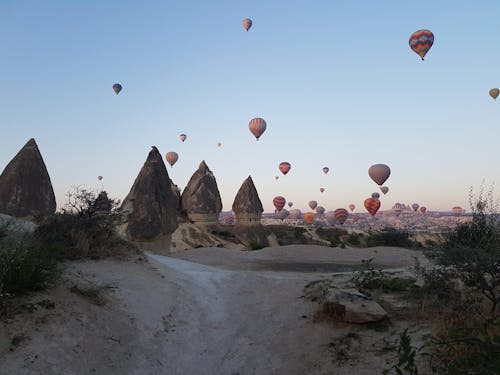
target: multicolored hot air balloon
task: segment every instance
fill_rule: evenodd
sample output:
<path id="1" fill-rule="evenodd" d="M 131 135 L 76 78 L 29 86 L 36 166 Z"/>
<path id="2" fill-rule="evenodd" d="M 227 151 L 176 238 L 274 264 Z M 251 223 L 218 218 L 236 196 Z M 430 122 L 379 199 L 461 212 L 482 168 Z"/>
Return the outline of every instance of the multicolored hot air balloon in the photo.
<path id="1" fill-rule="evenodd" d="M 373 165 L 369 168 L 368 173 L 371 179 L 381 187 L 384 183 L 389 177 L 391 172 L 389 167 L 387 165 L 383 164 L 376 164 L 374 165 Z"/>
<path id="2" fill-rule="evenodd" d="M 313 212 L 307 212 L 303 214 L 303 219 L 305 223 L 309 225 L 313 223 L 315 219 L 314 214 Z"/>
<path id="3" fill-rule="evenodd" d="M 418 209 L 419 208 L 419 204 L 417 203 L 413 203 L 411 206 L 414 212 L 416 212 Z"/>
<path id="4" fill-rule="evenodd" d="M 114 83 L 116 84 L 113 84 L 112 88 L 116 95 L 118 95 L 122 89 L 122 85 L 118 83 Z"/>
<path id="5" fill-rule="evenodd" d="M 281 162 L 279 165 L 279 170 L 285 175 L 289 172 L 291 168 L 291 164 L 288 162 Z"/>
<path id="6" fill-rule="evenodd" d="M 425 214 L 427 210 L 428 209 L 424 206 L 420 207 L 420 212 L 423 214 Z"/>
<path id="7" fill-rule="evenodd" d="M 287 200 L 283 197 L 281 196 L 277 196 L 273 198 L 273 204 L 277 211 L 281 211 L 285 205 L 286 201 Z"/>
<path id="8" fill-rule="evenodd" d="M 325 210 L 325 208 L 321 206 L 317 206 L 315 210 L 317 214 L 321 216 L 322 215 L 324 214 Z"/>
<path id="9" fill-rule="evenodd" d="M 251 19 L 247 18 L 245 18 L 242 22 L 242 24 L 245 30 L 248 32 L 248 31 L 251 27 L 253 22 L 252 21 Z"/>
<path id="10" fill-rule="evenodd" d="M 260 118 L 255 118 L 249 121 L 249 129 L 251 133 L 255 136 L 258 141 L 259 137 L 263 134 L 266 129 L 267 125 L 264 119 Z"/>
<path id="11" fill-rule="evenodd" d="M 323 167 L 322 170 L 324 173 L 324 174 L 328 174 L 329 170 L 329 167 Z"/>
<path id="12" fill-rule="evenodd" d="M 319 189 L 321 193 L 322 193 L 326 190 L 322 187 Z"/>
<path id="13" fill-rule="evenodd" d="M 346 209 L 342 208 L 339 208 L 334 211 L 334 212 L 336 220 L 341 224 L 343 224 L 346 220 L 348 217 L 348 212 Z"/>
<path id="14" fill-rule="evenodd" d="M 433 44 L 434 40 L 434 36 L 432 32 L 428 30 L 422 29 L 424 30 L 419 30 L 410 35 L 409 42 L 410 48 L 421 57 L 423 61 L 425 56 L 428 51 L 429 51 Z"/>
<path id="15" fill-rule="evenodd" d="M 178 154 L 175 152 L 167 152 L 165 157 L 168 163 L 173 167 L 173 165 L 177 162 L 178 158 Z"/>
<path id="16" fill-rule="evenodd" d="M 380 197 L 380 194 L 377 192 L 375 192 L 371 194 L 371 197 L 377 199 L 381 198 Z"/>
<path id="17" fill-rule="evenodd" d="M 389 188 L 386 186 L 381 186 L 380 189 L 384 195 L 388 193 L 387 192 L 389 191 Z"/>
<path id="18" fill-rule="evenodd" d="M 186 140 L 187 136 L 186 134 L 180 134 L 179 137 L 182 142 L 184 142 Z"/>
<path id="19" fill-rule="evenodd" d="M 372 197 L 368 198 L 364 201 L 364 205 L 366 209 L 370 214 L 372 217 L 376 214 L 379 209 L 381 204 L 379 199 L 371 198 Z"/>
<path id="20" fill-rule="evenodd" d="M 500 90 L 497 88 L 492 88 L 489 92 L 489 94 L 495 101 L 500 93 Z"/>
<path id="21" fill-rule="evenodd" d="M 308 204 L 311 209 L 314 210 L 317 206 L 318 205 L 317 201 L 313 200 L 310 200 Z"/>
<path id="22" fill-rule="evenodd" d="M 352 213 L 353 210 L 354 212 L 355 206 L 354 204 L 353 204 L 349 204 L 349 206 L 348 206 Z"/>
<path id="23" fill-rule="evenodd" d="M 289 207 L 290 209 L 293 205 L 293 202 L 289 201 L 287 204 Z"/>

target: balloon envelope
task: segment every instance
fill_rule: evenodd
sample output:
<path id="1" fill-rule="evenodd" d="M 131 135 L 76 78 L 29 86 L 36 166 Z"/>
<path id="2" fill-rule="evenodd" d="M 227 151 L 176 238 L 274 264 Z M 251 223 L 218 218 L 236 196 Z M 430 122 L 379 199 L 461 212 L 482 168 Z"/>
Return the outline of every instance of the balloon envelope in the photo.
<path id="1" fill-rule="evenodd" d="M 364 202 L 364 205 L 366 209 L 370 214 L 372 217 L 376 214 L 380 207 L 380 200 L 373 198 L 369 197 L 371 198 L 367 198 Z"/>
<path id="2" fill-rule="evenodd" d="M 165 157 L 168 163 L 172 166 L 177 162 L 178 158 L 178 154 L 175 152 L 167 152 Z"/>
<path id="3" fill-rule="evenodd" d="M 222 143 L 220 142 L 219 143 L 218 141 L 217 146 L 219 149 L 222 145 Z"/>
<path id="4" fill-rule="evenodd" d="M 274 178 L 276 179 L 274 180 L 278 180 L 279 178 L 280 177 L 276 175 Z"/>
<path id="5" fill-rule="evenodd" d="M 323 167 L 323 169 L 322 169 L 325 174 L 327 174 L 329 172 L 329 168 L 327 167 Z"/>
<path id="6" fill-rule="evenodd" d="M 280 210 L 275 212 L 275 217 L 278 219 L 284 220 L 285 219 L 289 216 L 289 211 L 285 209 Z"/>
<path id="7" fill-rule="evenodd" d="M 290 219 L 291 219 L 295 220 L 300 219 L 301 213 L 302 212 L 298 209 L 294 209 L 289 211 L 289 215 Z"/>
<path id="8" fill-rule="evenodd" d="M 375 193 L 372 193 L 371 197 L 377 199 L 379 199 L 380 195 L 378 192 L 373 192 Z"/>
<path id="9" fill-rule="evenodd" d="M 251 19 L 247 18 L 242 21 L 242 24 L 245 30 L 247 31 L 251 28 L 252 24 L 253 23 Z"/>
<path id="10" fill-rule="evenodd" d="M 320 192 L 322 193 L 326 190 L 324 188 L 320 188 Z"/>
<path id="11" fill-rule="evenodd" d="M 184 142 L 186 140 L 187 136 L 186 134 L 180 134 L 179 137 L 182 142 Z"/>
<path id="12" fill-rule="evenodd" d="M 114 83 L 112 87 L 114 92 L 117 96 L 122 89 L 122 85 L 118 83 Z"/>
<path id="13" fill-rule="evenodd" d="M 423 61 L 425 56 L 428 51 L 429 51 L 433 44 L 434 40 L 434 36 L 432 32 L 428 30 L 422 29 L 424 30 L 419 30 L 410 35 L 409 42 L 410 48 L 421 57 Z"/>
<path id="14" fill-rule="evenodd" d="M 415 203 L 414 202 L 411 206 L 414 211 L 416 212 L 418 209 L 419 208 L 419 204 Z"/>
<path id="15" fill-rule="evenodd" d="M 308 204 L 311 209 L 314 210 L 317 206 L 317 201 L 313 200 L 310 200 Z"/>
<path id="16" fill-rule="evenodd" d="M 381 186 L 380 189 L 384 195 L 388 193 L 387 192 L 389 191 L 389 188 L 386 186 Z"/>
<path id="17" fill-rule="evenodd" d="M 460 216 L 461 215 L 463 211 L 461 207 L 457 206 L 456 206 L 452 208 L 452 211 L 453 215 L 458 216 Z"/>
<path id="18" fill-rule="evenodd" d="M 312 224 L 314 221 L 314 216 L 313 212 L 307 212 L 303 214 L 303 219 L 306 224 Z"/>
<path id="19" fill-rule="evenodd" d="M 286 204 L 291 208 L 293 206 L 293 202 L 290 201 Z"/>
<path id="20" fill-rule="evenodd" d="M 285 205 L 286 201 L 287 200 L 283 197 L 281 196 L 277 196 L 273 198 L 273 204 L 277 211 L 278 209 L 278 211 L 282 210 Z"/>
<path id="21" fill-rule="evenodd" d="M 384 183 L 389 177 L 391 172 L 389 167 L 387 165 L 383 164 L 376 164 L 374 165 L 373 165 L 369 168 L 368 173 L 371 179 L 380 186 L 384 184 Z"/>
<path id="22" fill-rule="evenodd" d="M 355 207 L 355 205 L 353 204 L 349 204 L 349 209 L 352 211 L 354 211 Z"/>
<path id="23" fill-rule="evenodd" d="M 346 220 L 348 216 L 348 212 L 346 209 L 342 208 L 339 208 L 334 211 L 334 212 L 336 220 L 341 224 L 343 224 Z"/>
<path id="24" fill-rule="evenodd" d="M 267 125 L 264 119 L 260 118 L 255 118 L 249 121 L 249 129 L 251 133 L 255 136 L 258 141 L 259 137 L 263 134 L 266 129 Z"/>
<path id="25" fill-rule="evenodd" d="M 497 88 L 492 88 L 489 92 L 489 94 L 492 98 L 496 100 L 499 94 L 500 94 L 500 90 Z"/>
<path id="26" fill-rule="evenodd" d="M 317 206 L 315 211 L 317 211 L 315 212 L 319 215 L 321 215 L 325 212 L 325 208 L 321 206 Z"/>
<path id="27" fill-rule="evenodd" d="M 420 212 L 423 214 L 425 214 L 427 210 L 428 209 L 424 206 L 420 207 Z"/>
<path id="28" fill-rule="evenodd" d="M 291 168 L 291 164 L 288 162 L 281 162 L 279 165 L 279 170 L 285 175 L 289 172 Z"/>
<path id="29" fill-rule="evenodd" d="M 98 176 L 98 180 L 101 181 L 103 178 L 103 176 Z"/>

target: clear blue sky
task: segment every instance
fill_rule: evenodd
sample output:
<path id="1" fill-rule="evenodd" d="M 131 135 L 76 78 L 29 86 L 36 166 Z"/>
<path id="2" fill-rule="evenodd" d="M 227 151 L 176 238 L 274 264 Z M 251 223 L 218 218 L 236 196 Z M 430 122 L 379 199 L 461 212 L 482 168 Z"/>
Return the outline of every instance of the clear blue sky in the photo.
<path id="1" fill-rule="evenodd" d="M 103 185 L 115 198 L 124 199 L 153 144 L 163 153 L 176 150 L 180 156 L 178 163 L 167 172 L 182 190 L 203 158 L 216 176 L 225 211 L 229 209 L 240 185 L 249 174 L 254 180 L 266 211 L 272 211 L 272 197 L 282 195 L 304 211 L 310 199 L 315 199 L 328 210 L 354 203 L 361 210 L 363 200 L 379 189 L 367 176 L 368 167 L 376 162 L 388 164 L 393 172 L 386 184 L 391 190 L 381 198 L 383 211 L 397 202 L 422 204 L 430 210 L 448 210 L 456 204 L 468 208 L 468 187 L 500 182 L 500 103 L 489 98 L 488 89 L 500 86 L 500 52 L 498 22 L 500 15 L 500 1 L 435 1 L 242 1 L 32 0 L 0 0 L 0 171 L 31 136 L 37 140 L 52 180 L 59 207 L 65 203 L 64 193 L 77 184 L 99 189 L 98 175 L 104 175 Z M 436 39 L 424 62 L 407 46 L 410 33 L 423 28 L 433 31 Z M 269 127 L 257 143 L 247 128 L 252 117 L 264 117 Z M 287 176 L 279 174 L 278 163 L 289 160 L 293 167 Z M 248 16 L 254 25 L 247 33 L 240 22 Z M 111 89 L 114 82 L 122 83 L 124 89 L 117 97 Z M 189 136 L 183 144 L 178 137 L 181 132 Z M 332 170 L 325 176 L 320 169 L 326 165 Z"/>

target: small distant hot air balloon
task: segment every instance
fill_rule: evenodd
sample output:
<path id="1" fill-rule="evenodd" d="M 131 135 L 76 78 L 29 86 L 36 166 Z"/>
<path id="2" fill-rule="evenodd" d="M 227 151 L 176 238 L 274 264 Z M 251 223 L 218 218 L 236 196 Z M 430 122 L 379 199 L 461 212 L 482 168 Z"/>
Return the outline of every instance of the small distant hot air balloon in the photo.
<path id="1" fill-rule="evenodd" d="M 282 221 L 288 217 L 289 215 L 289 211 L 285 209 L 281 209 L 283 210 L 276 211 L 275 216 L 278 219 L 282 220 Z"/>
<path id="2" fill-rule="evenodd" d="M 323 188 L 321 188 L 319 189 L 322 194 L 325 190 L 324 188 Z"/>
<path id="3" fill-rule="evenodd" d="M 380 189 L 383 193 L 384 195 L 387 194 L 387 193 L 389 190 L 390 189 L 386 186 L 381 186 Z"/>
<path id="4" fill-rule="evenodd" d="M 392 208 L 393 211 L 397 214 L 402 213 L 400 212 L 404 209 L 404 205 L 398 202 L 399 203 L 395 203 L 395 204 Z"/>
<path id="5" fill-rule="evenodd" d="M 432 32 L 428 30 L 422 29 L 424 30 L 419 30 L 410 35 L 409 42 L 410 48 L 421 57 L 423 61 L 425 56 L 428 51 L 429 51 L 433 44 L 434 40 L 434 36 Z"/>
<path id="6" fill-rule="evenodd" d="M 371 179 L 380 186 L 384 184 L 384 183 L 389 177 L 391 172 L 389 167 L 387 165 L 383 164 L 376 164 L 374 165 L 373 165 L 369 168 L 368 173 Z"/>
<path id="7" fill-rule="evenodd" d="M 313 223 L 315 218 L 314 217 L 314 213 L 312 212 L 307 212 L 303 214 L 303 219 L 305 223 L 310 225 L 311 224 Z"/>
<path id="8" fill-rule="evenodd" d="M 353 204 L 349 204 L 349 206 L 348 206 L 352 213 L 353 210 L 354 212 L 355 206 L 354 204 Z"/>
<path id="9" fill-rule="evenodd" d="M 178 158 L 178 154 L 175 152 L 167 152 L 165 157 L 167 161 L 171 166 L 171 167 L 177 162 Z"/>
<path id="10" fill-rule="evenodd" d="M 317 206 L 315 210 L 317 214 L 321 216 L 325 212 L 325 208 L 321 206 Z"/>
<path id="11" fill-rule="evenodd" d="M 341 224 L 343 224 L 346 220 L 348 216 L 348 212 L 346 209 L 342 208 L 339 208 L 334 211 L 334 212 L 336 220 Z"/>
<path id="12" fill-rule="evenodd" d="M 289 215 L 290 219 L 295 220 L 296 220 L 300 219 L 301 213 L 302 212 L 298 209 L 294 209 L 289 211 Z"/>
<path id="13" fill-rule="evenodd" d="M 452 208 L 452 214 L 456 216 L 460 216 L 463 212 L 463 209 L 461 208 L 462 207 L 456 206 Z"/>
<path id="14" fill-rule="evenodd" d="M 277 181 L 279 178 L 279 176 L 277 175 L 273 178 Z"/>
<path id="15" fill-rule="evenodd" d="M 379 199 L 371 198 L 372 197 L 368 198 L 364 201 L 364 205 L 366 209 L 370 214 L 372 217 L 376 214 L 379 209 L 381 204 Z"/>
<path id="16" fill-rule="evenodd" d="M 414 212 L 415 210 L 415 213 L 418 209 L 419 208 L 419 204 L 417 203 L 413 203 L 411 206 Z"/>
<path id="17" fill-rule="evenodd" d="M 222 218 L 222 223 L 228 225 L 233 225 L 234 223 L 234 217 L 233 213 L 229 212 L 230 213 L 226 213 Z"/>
<path id="18" fill-rule="evenodd" d="M 291 168 L 291 164 L 288 162 L 281 162 L 279 165 L 279 170 L 285 175 L 289 172 Z"/>
<path id="19" fill-rule="evenodd" d="M 267 125 L 264 119 L 260 118 L 255 118 L 249 121 L 249 129 L 251 133 L 255 136 L 258 141 L 259 137 L 263 134 L 266 129 Z"/>
<path id="20" fill-rule="evenodd" d="M 423 214 L 425 214 L 427 210 L 428 209 L 424 206 L 420 207 L 420 212 Z"/>
<path id="21" fill-rule="evenodd" d="M 329 170 L 329 168 L 327 167 L 323 167 L 322 170 L 324 173 L 324 174 L 328 174 Z"/>
<path id="22" fill-rule="evenodd" d="M 220 142 L 219 143 L 218 141 L 217 146 L 219 149 L 222 145 L 222 143 Z"/>
<path id="23" fill-rule="evenodd" d="M 117 96 L 122 89 L 122 85 L 118 83 L 114 83 L 112 87 L 114 92 Z"/>
<path id="24" fill-rule="evenodd" d="M 293 205 L 293 202 L 289 201 L 287 204 L 289 207 L 290 209 Z"/>
<path id="25" fill-rule="evenodd" d="M 499 94 L 500 94 L 500 90 L 497 88 L 492 88 L 489 92 L 489 94 L 492 98 L 496 100 Z"/>
<path id="26" fill-rule="evenodd" d="M 182 142 L 184 142 L 186 140 L 187 136 L 186 134 L 180 134 L 179 137 Z"/>
<path id="27" fill-rule="evenodd" d="M 252 21 L 251 19 L 247 18 L 245 18 L 242 22 L 242 24 L 245 30 L 248 32 L 248 31 L 251 27 L 253 22 Z"/>
<path id="28" fill-rule="evenodd" d="M 377 192 L 373 192 L 375 193 L 372 193 L 371 197 L 377 199 L 381 198 L 380 197 L 380 194 Z"/>
<path id="29" fill-rule="evenodd" d="M 285 205 L 286 201 L 287 200 L 283 197 L 281 196 L 277 196 L 273 198 L 273 204 L 277 211 L 281 211 Z"/>
<path id="30" fill-rule="evenodd" d="M 318 206 L 317 201 L 313 200 L 310 200 L 308 204 L 311 209 L 314 210 L 317 206 L 317 204 Z"/>

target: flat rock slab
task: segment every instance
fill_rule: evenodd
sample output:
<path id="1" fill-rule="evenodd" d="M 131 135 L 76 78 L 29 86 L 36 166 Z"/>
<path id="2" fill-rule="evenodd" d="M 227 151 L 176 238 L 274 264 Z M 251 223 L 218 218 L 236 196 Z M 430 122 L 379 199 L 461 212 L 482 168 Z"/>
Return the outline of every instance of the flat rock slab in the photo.
<path id="1" fill-rule="evenodd" d="M 387 318 L 387 312 L 376 302 L 369 297 L 361 293 L 355 289 L 344 289 L 330 288 L 323 304 L 325 310 L 330 314 L 332 314 L 337 318 L 342 321 L 350 323 L 366 323 L 379 321 Z"/>

